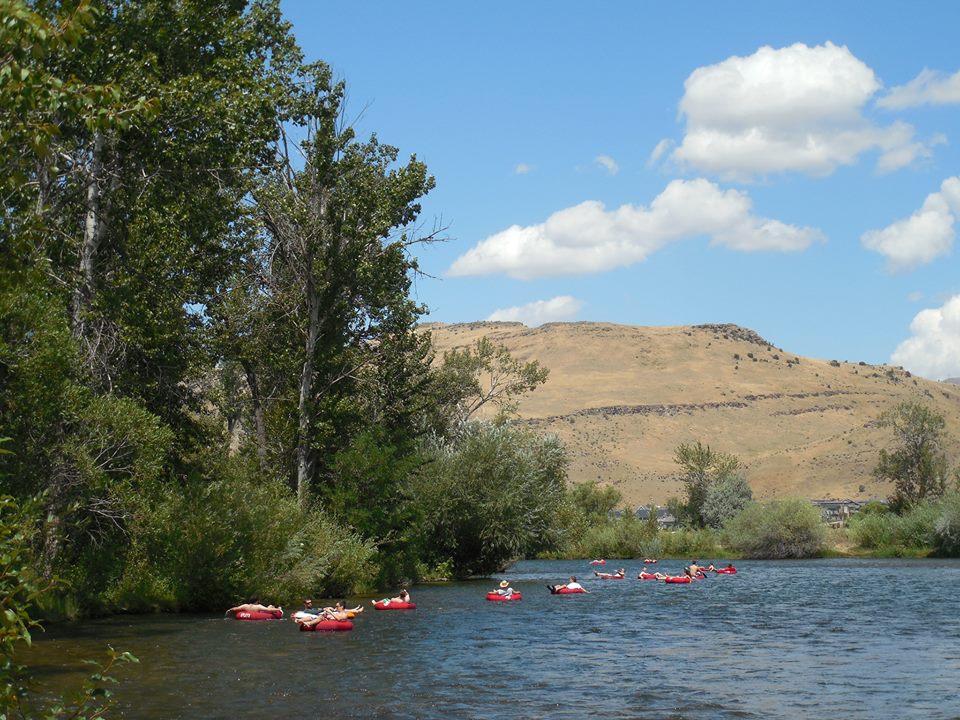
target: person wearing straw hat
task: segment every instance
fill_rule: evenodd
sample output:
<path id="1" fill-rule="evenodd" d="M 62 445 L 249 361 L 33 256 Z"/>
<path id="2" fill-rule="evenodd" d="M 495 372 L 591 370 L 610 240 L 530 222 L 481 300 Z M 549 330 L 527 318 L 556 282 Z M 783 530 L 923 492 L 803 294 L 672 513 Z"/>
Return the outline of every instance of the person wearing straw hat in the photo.
<path id="1" fill-rule="evenodd" d="M 505 597 L 509 597 L 513 595 L 514 591 L 507 580 L 503 580 L 499 583 L 499 587 L 495 591 L 497 595 L 500 595 Z"/>

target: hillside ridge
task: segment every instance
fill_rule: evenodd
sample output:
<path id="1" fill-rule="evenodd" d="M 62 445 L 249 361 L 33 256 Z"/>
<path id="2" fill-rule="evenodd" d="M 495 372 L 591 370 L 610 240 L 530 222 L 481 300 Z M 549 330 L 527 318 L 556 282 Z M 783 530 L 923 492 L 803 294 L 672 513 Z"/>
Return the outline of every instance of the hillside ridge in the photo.
<path id="1" fill-rule="evenodd" d="M 795 495 L 812 499 L 843 498 L 865 499 L 887 497 L 891 489 L 871 475 L 880 449 L 892 445 L 890 433 L 876 422 L 881 412 L 905 400 L 923 401 L 945 417 L 950 438 L 960 438 L 960 386 L 922 379 L 896 366 L 810 358 L 781 349 L 749 328 L 729 323 L 661 327 L 589 322 L 551 323 L 532 328 L 517 322 L 482 321 L 459 324 L 427 323 L 421 329 L 430 332 L 437 352 L 470 346 L 482 336 L 507 347 L 517 359 L 537 360 L 551 371 L 547 383 L 520 401 L 517 423 L 559 436 L 569 450 L 571 481 L 594 480 L 616 486 L 630 503 L 664 502 L 681 490 L 672 453 L 679 443 L 699 440 L 720 451 L 736 454 L 744 464 L 744 474 L 759 498 Z M 952 464 L 960 461 L 956 441 L 946 448 Z"/>

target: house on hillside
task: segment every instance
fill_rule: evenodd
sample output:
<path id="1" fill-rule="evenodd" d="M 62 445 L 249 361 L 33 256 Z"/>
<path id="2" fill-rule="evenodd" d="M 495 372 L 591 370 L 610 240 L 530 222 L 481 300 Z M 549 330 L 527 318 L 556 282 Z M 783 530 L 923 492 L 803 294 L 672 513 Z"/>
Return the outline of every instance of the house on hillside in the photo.
<path id="1" fill-rule="evenodd" d="M 842 527 L 849 521 L 850 517 L 857 513 L 866 503 L 848 499 L 844 500 L 812 500 L 812 504 L 820 510 L 823 520 L 832 527 Z"/>
<path id="2" fill-rule="evenodd" d="M 677 520 L 666 506 L 656 506 L 655 508 L 657 523 L 659 529 L 673 529 L 678 525 Z M 650 514 L 650 510 L 649 506 L 641 506 L 636 509 L 635 514 L 638 520 L 646 522 L 649 518 Z"/>

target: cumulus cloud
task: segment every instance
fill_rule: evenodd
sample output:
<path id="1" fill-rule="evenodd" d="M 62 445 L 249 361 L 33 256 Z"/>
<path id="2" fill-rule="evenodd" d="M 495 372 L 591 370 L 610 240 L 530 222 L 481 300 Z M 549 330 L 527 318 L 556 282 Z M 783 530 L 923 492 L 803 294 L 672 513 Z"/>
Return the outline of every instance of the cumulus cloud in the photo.
<path id="1" fill-rule="evenodd" d="M 524 305 L 495 310 L 487 319 L 491 321 L 510 321 L 521 322 L 527 326 L 534 327 L 546 323 L 574 320 L 583 306 L 581 301 L 569 295 L 565 295 L 546 300 L 540 300 Z"/>
<path id="2" fill-rule="evenodd" d="M 960 214 L 960 177 L 951 177 L 944 181 L 939 192 L 932 193 L 927 196 L 922 207 L 907 218 L 899 220 L 883 229 L 867 231 L 860 239 L 864 247 L 879 253 L 887 258 L 889 268 L 894 271 L 907 270 L 930 262 L 951 252 L 955 234 L 954 226 L 955 216 Z"/>
<path id="3" fill-rule="evenodd" d="M 749 57 L 733 56 L 717 64 L 696 69 L 687 79 L 680 109 L 688 125 L 681 145 L 671 154 L 675 160 L 725 178 L 748 180 L 757 175 L 795 170 L 814 175 L 829 175 L 840 165 L 850 165 L 867 150 L 880 150 L 879 170 L 888 171 L 907 165 L 930 151 L 915 140 L 913 127 L 901 121 L 882 128 L 863 117 L 861 110 L 882 86 L 872 70 L 845 47 L 828 44 L 812 47 L 799 43 L 779 50 L 765 46 Z"/>
<path id="4" fill-rule="evenodd" d="M 647 161 L 647 166 L 650 167 L 654 165 L 660 158 L 673 144 L 672 140 L 668 139 L 662 139 L 657 144 L 652 151 Z"/>
<path id="5" fill-rule="evenodd" d="M 619 167 L 615 160 L 609 156 L 605 155 L 600 155 L 595 158 L 596 162 L 607 170 L 611 175 L 615 175 L 619 172 Z"/>
<path id="6" fill-rule="evenodd" d="M 715 184 L 704 179 L 672 181 L 647 209 L 627 204 L 610 211 L 599 201 L 588 201 L 556 212 L 543 223 L 527 226 L 514 225 L 485 239 L 455 260 L 448 272 L 454 276 L 484 275 L 501 273 L 520 279 L 599 272 L 640 262 L 667 243 L 687 237 L 708 235 L 712 243 L 741 251 L 799 251 L 824 237 L 818 229 L 793 226 L 751 214 L 751 200 L 747 194 L 737 190 L 722 190 Z"/>
<path id="7" fill-rule="evenodd" d="M 918 313 L 910 325 L 911 337 L 899 344 L 891 357 L 891 362 L 923 377 L 936 380 L 960 376 L 960 295 L 955 295 L 940 308 L 926 309 Z"/>
<path id="8" fill-rule="evenodd" d="M 520 163 L 515 166 L 514 173 L 520 175 L 528 174 L 532 170 L 532 166 L 524 163 Z"/>
<path id="9" fill-rule="evenodd" d="M 925 68 L 918 76 L 905 85 L 894 87 L 883 97 L 877 101 L 877 106 L 894 110 L 926 105 L 960 104 L 960 71 L 951 75 Z"/>

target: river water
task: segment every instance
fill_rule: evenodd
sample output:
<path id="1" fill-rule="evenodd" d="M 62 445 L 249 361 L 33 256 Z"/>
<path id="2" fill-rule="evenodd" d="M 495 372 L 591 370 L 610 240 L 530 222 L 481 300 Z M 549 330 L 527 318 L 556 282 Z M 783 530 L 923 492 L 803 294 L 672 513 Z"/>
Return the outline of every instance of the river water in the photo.
<path id="1" fill-rule="evenodd" d="M 87 669 L 80 659 L 101 656 L 106 643 L 139 656 L 141 663 L 120 668 L 115 717 L 143 719 L 206 718 L 669 718 L 673 720 L 727 718 L 960 718 L 960 561 L 824 560 L 796 562 L 739 562 L 740 573 L 682 585 L 635 580 L 640 564 L 627 560 L 628 580 L 598 581 L 586 561 L 523 561 L 504 575 L 525 596 L 521 602 L 495 603 L 483 599 L 493 580 L 413 587 L 417 611 L 377 612 L 371 607 L 356 620 L 352 633 L 300 633 L 291 621 L 242 622 L 210 616 L 151 616 L 117 617 L 37 633 L 34 649 L 19 659 L 34 668 L 44 689 L 74 688 Z M 577 574 L 592 594 L 551 596 L 544 584 L 564 581 L 569 574 Z M 658 569 L 679 572 L 681 562 L 663 561 Z"/>

